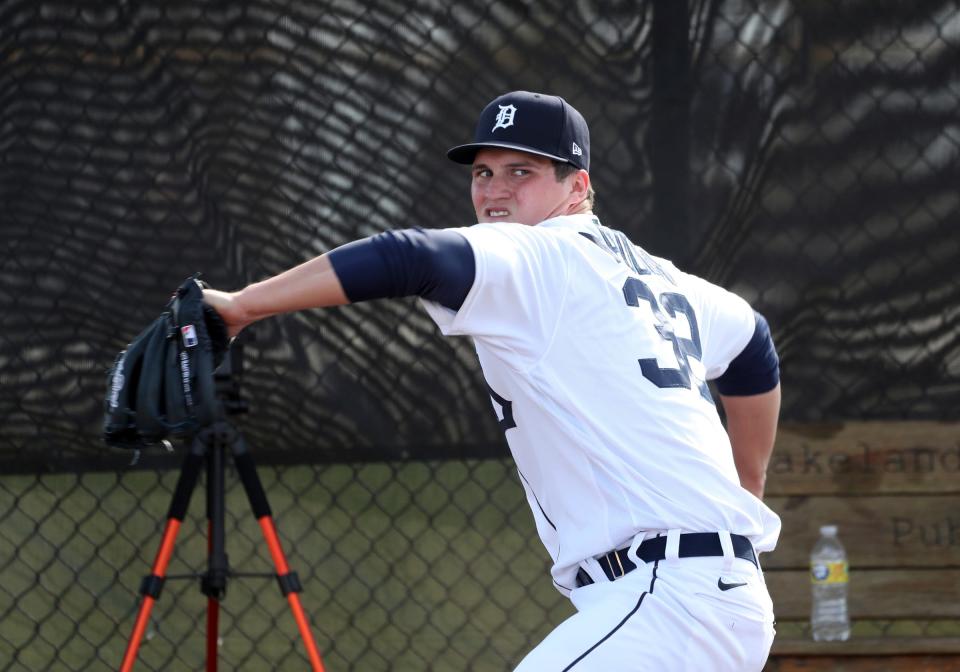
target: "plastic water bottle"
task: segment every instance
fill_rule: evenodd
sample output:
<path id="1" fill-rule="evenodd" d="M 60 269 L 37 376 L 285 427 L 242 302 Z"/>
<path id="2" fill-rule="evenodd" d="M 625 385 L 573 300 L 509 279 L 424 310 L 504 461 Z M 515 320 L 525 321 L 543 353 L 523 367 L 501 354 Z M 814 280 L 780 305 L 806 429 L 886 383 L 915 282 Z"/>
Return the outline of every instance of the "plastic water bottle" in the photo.
<path id="1" fill-rule="evenodd" d="M 812 594 L 811 627 L 813 639 L 817 641 L 838 641 L 848 640 L 850 633 L 850 624 L 847 605 L 848 571 L 848 563 L 845 550 L 837 536 L 837 525 L 827 525 L 820 528 L 821 535 L 811 552 L 811 572 Z"/>

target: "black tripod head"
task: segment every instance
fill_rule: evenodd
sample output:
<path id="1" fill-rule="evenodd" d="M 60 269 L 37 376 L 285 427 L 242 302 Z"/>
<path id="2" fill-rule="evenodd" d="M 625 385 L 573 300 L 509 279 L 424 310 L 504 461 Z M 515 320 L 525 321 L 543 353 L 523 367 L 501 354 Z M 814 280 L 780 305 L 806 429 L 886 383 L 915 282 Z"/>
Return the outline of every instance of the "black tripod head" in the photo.
<path id="1" fill-rule="evenodd" d="M 245 341 L 250 339 L 239 336 L 233 340 L 226 356 L 221 364 L 214 372 L 214 378 L 217 396 L 222 403 L 224 412 L 226 416 L 243 414 L 249 412 L 249 402 L 242 397 L 243 364 Z"/>

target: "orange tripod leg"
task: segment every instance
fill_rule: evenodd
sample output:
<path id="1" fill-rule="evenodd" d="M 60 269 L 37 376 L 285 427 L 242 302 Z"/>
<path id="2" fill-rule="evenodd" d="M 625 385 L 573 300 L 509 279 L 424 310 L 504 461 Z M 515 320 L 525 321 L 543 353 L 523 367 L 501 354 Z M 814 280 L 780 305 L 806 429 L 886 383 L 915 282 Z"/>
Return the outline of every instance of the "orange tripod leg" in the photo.
<path id="1" fill-rule="evenodd" d="M 290 571 L 271 517 L 267 515 L 262 517 L 258 520 L 270 551 L 283 592 L 287 598 L 290 607 L 305 645 L 314 672 L 325 672 L 317 646 L 314 640 L 304 611 L 300 602 L 298 593 L 301 588 L 295 573 Z"/>
<path id="2" fill-rule="evenodd" d="M 157 555 L 153 564 L 150 575 L 144 578 L 140 590 L 143 597 L 129 642 L 120 668 L 121 672 L 130 672 L 133 668 L 142 639 L 147 627 L 152 609 L 161 592 L 166 576 L 166 570 L 173 553 L 175 541 L 186 512 L 190 497 L 198 479 L 200 468 L 204 460 L 202 449 L 196 443 L 184 460 L 168 513 L 168 518 Z"/>
<path id="3" fill-rule="evenodd" d="M 133 632 L 124 656 L 120 672 L 130 672 L 133 668 L 142 638 L 146 629 L 154 603 L 159 596 L 159 592 L 166 574 L 166 569 L 173 551 L 174 543 L 182 521 L 171 518 L 167 522 L 160 547 L 151 571 L 151 575 L 146 578 L 140 591 L 145 594 L 138 613 Z"/>
<path id="4" fill-rule="evenodd" d="M 217 597 L 209 596 L 207 604 L 207 618 L 206 622 L 207 626 L 206 667 L 207 672 L 217 672 L 218 662 L 219 617 L 220 601 Z M 213 549 L 213 526 L 212 521 L 208 521 L 208 555 L 212 553 Z"/>
<path id="5" fill-rule="evenodd" d="M 308 621 L 297 594 L 302 590 L 296 572 L 291 572 L 280 544 L 272 518 L 272 514 L 252 459 L 242 440 L 238 440 L 234 447 L 234 461 L 254 514 L 257 519 L 267 543 L 275 567 L 278 580 L 283 594 L 287 599 L 307 651 L 308 657 L 314 672 L 325 672 L 317 645 L 310 631 Z"/>

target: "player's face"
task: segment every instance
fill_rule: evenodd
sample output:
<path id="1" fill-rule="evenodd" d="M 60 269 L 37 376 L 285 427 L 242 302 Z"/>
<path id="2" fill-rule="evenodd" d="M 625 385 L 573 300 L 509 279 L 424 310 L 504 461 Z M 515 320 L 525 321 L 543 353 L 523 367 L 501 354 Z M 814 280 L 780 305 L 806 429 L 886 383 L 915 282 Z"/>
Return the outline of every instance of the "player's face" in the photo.
<path id="1" fill-rule="evenodd" d="M 571 213 L 573 206 L 582 201 L 585 193 L 578 193 L 578 181 L 584 180 L 575 173 L 561 182 L 557 181 L 552 160 L 543 157 L 519 151 L 497 148 L 485 148 L 477 152 L 472 169 L 471 195 L 478 222 L 483 223 L 500 221 L 534 225 L 552 217 Z"/>

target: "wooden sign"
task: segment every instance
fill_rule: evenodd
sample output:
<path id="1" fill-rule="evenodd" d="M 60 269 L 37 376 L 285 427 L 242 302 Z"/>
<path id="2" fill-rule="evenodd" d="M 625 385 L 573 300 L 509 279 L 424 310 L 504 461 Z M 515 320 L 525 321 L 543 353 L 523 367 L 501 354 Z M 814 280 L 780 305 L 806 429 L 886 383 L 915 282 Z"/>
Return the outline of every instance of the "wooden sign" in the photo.
<path id="1" fill-rule="evenodd" d="M 960 619 L 960 601 L 957 597 L 960 586 L 960 570 L 925 569 L 908 572 L 897 570 L 853 571 L 849 587 L 849 611 L 852 619 L 943 618 Z M 771 571 L 764 576 L 775 606 L 775 615 L 779 621 L 809 619 L 811 606 L 810 578 L 808 571 Z"/>
<path id="2" fill-rule="evenodd" d="M 810 553 L 819 535 L 820 525 L 837 524 L 840 541 L 845 545 L 851 568 L 960 566 L 960 494 L 944 495 L 874 496 L 805 496 L 765 498 L 767 505 L 780 515 L 783 526 L 776 550 L 761 557 L 764 568 L 804 569 L 808 566 Z"/>
<path id="3" fill-rule="evenodd" d="M 960 423 L 878 421 L 874 422 L 852 422 L 840 424 L 784 425 L 779 430 L 775 448 L 768 468 L 766 495 L 859 494 L 960 493 Z"/>
<path id="4" fill-rule="evenodd" d="M 809 557 L 822 525 L 836 524 L 850 564 L 849 606 L 852 619 L 960 619 L 960 423 L 882 421 L 782 426 L 768 470 L 765 502 L 780 515 L 783 526 L 776 550 L 760 557 L 779 621 L 807 620 L 810 609 Z M 960 638 L 953 637 L 939 650 L 960 651 Z M 812 642 L 802 642 L 805 654 L 813 653 Z M 791 643 L 777 641 L 781 651 Z M 844 643 L 844 650 L 853 650 L 850 643 Z"/>

